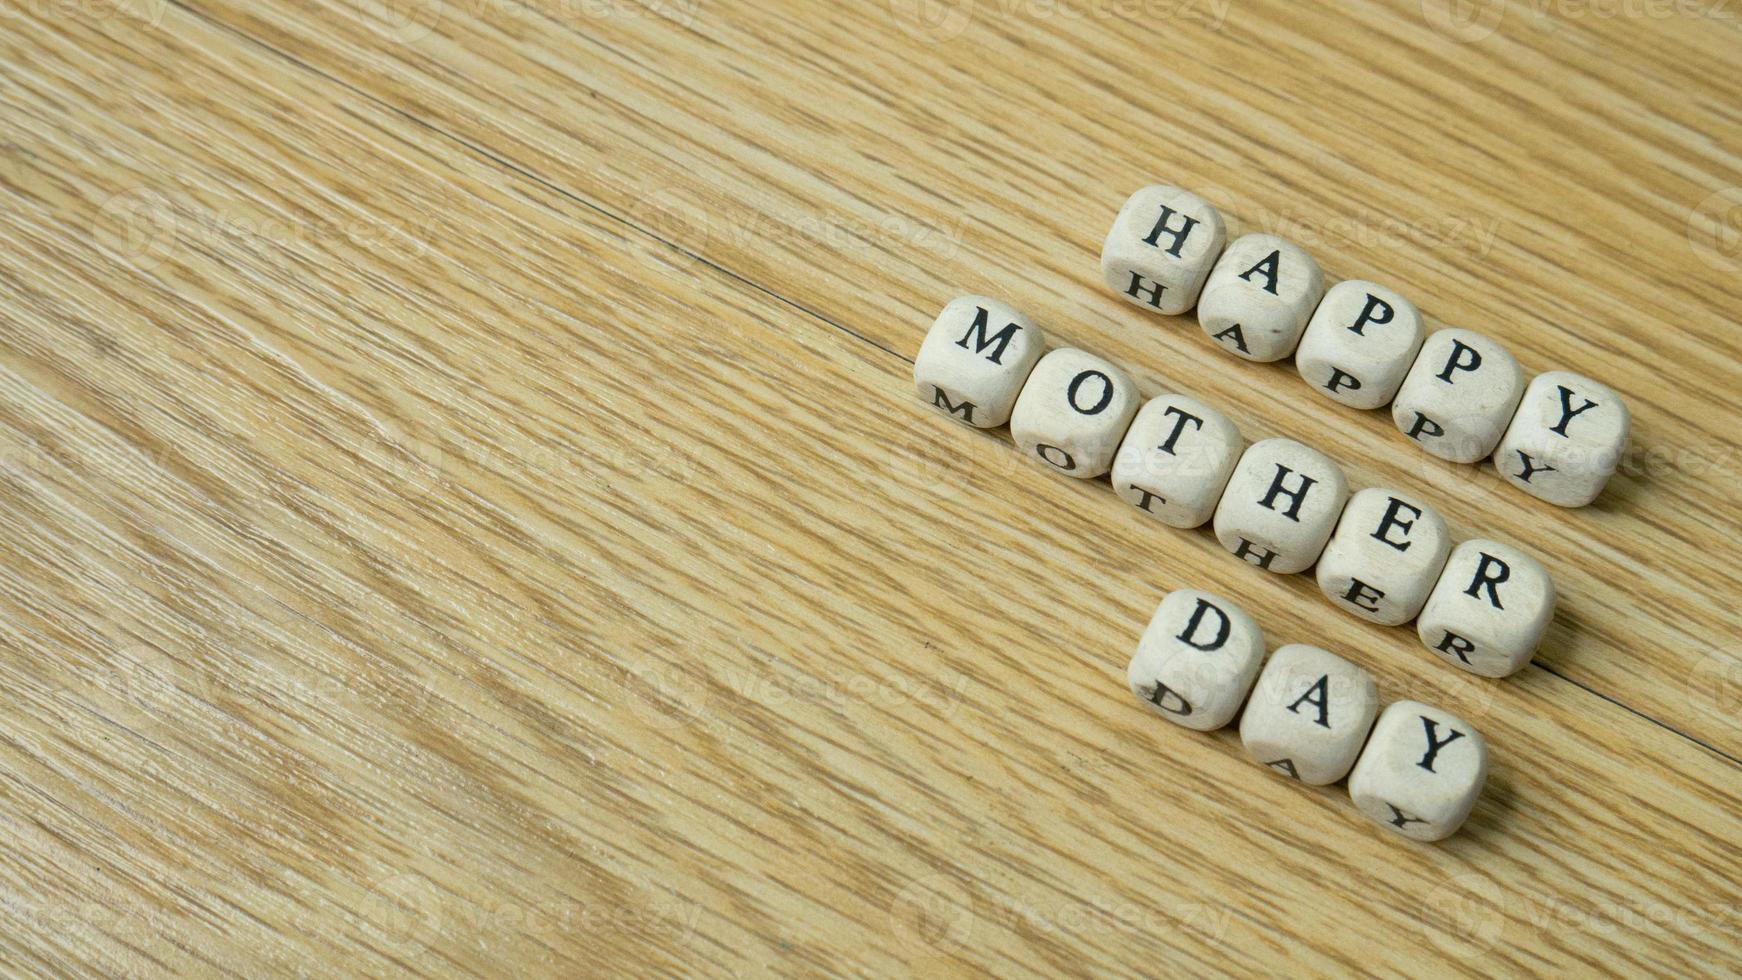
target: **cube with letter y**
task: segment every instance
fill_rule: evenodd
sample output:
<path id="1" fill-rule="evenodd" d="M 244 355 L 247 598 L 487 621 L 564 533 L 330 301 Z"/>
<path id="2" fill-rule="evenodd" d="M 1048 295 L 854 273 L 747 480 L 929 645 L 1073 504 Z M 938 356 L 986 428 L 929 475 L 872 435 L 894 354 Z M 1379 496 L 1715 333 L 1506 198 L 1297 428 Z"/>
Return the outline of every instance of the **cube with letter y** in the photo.
<path id="1" fill-rule="evenodd" d="M 1619 395 L 1605 385 L 1572 372 L 1551 370 L 1532 379 L 1495 452 L 1494 463 L 1502 478 L 1539 498 L 1563 507 L 1585 506 L 1596 498 L 1616 469 L 1629 441 L 1631 415 Z"/>
<path id="2" fill-rule="evenodd" d="M 1488 757 L 1485 741 L 1473 726 L 1449 712 L 1414 701 L 1399 701 L 1384 709 L 1349 778 L 1348 790 L 1357 807 L 1376 822 L 1414 840 L 1436 841 L 1452 835 L 1465 822 L 1487 781 Z"/>

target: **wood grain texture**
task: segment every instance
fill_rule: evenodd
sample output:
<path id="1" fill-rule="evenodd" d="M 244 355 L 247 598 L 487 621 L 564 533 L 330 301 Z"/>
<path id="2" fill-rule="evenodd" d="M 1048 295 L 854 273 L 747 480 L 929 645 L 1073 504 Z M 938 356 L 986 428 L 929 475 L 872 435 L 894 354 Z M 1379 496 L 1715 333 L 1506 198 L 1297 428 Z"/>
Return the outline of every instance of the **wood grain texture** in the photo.
<path id="1" fill-rule="evenodd" d="M 1733 973 L 1742 963 L 1742 717 L 1736 481 L 1742 117 L 1722 71 L 1742 49 L 1741 16 L 1722 7 L 1496 5 L 1312 6 L 1276 2 L 816 4 L 122 0 L 5 7 L 0 236 L 0 685 L 8 694 L 0 751 L 0 965 L 15 973 L 163 974 L 1026 973 Z M 1330 451 L 1359 485 L 1394 484 L 1439 504 L 1461 533 L 1495 533 L 1540 553 L 1565 597 L 1535 666 L 1503 684 L 1457 675 L 1411 637 L 1331 612 L 1306 577 L 1259 576 L 1198 534 L 1148 524 L 1102 484 L 1064 482 L 1021 461 L 1005 437 L 943 424 L 911 395 L 908 360 L 935 308 L 961 290 L 994 292 L 1036 315 L 1052 336 L 1119 359 L 1151 390 L 1179 387 L 1223 405 L 1248 435 L 1288 434 Z M 1159 176 L 1226 203 L 1236 223 L 1302 239 L 1332 274 L 1394 281 L 1432 317 L 1492 333 L 1533 369 L 1570 365 L 1617 387 L 1635 410 L 1638 453 L 1595 507 L 1567 513 L 1410 450 L 1382 416 L 1328 405 L 1284 367 L 1232 363 L 1182 319 L 1145 317 L 1098 286 L 1098 240 L 1124 192 Z M 1385 694 L 1443 703 L 1480 726 L 1494 751 L 1490 789 L 1463 833 L 1440 846 L 1409 846 L 1366 824 L 1340 789 L 1303 790 L 1244 760 L 1234 735 L 1177 731 L 1129 704 L 1123 664 L 1159 594 L 1188 584 L 1240 597 L 1275 642 L 1316 641 L 1373 669 Z"/>

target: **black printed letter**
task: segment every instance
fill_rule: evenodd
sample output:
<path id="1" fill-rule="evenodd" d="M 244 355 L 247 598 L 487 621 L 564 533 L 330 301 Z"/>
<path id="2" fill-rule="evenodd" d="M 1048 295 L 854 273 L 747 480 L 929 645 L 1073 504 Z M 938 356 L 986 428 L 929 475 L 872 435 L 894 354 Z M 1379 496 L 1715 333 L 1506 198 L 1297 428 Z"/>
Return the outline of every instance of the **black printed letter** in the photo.
<path id="1" fill-rule="evenodd" d="M 1417 766 L 1430 772 L 1434 772 L 1433 763 L 1441 749 L 1465 734 L 1454 729 L 1447 729 L 1451 733 L 1443 740 L 1437 739 L 1437 723 L 1426 716 L 1419 716 L 1424 725 L 1428 742 L 1428 749 Z"/>
<path id="2" fill-rule="evenodd" d="M 1317 707 L 1317 716 L 1315 723 L 1323 727 L 1329 728 L 1328 715 L 1328 675 L 1322 675 L 1312 686 L 1287 708 L 1290 712 L 1298 714 L 1300 705 L 1304 703 Z"/>
<path id="3" fill-rule="evenodd" d="M 1399 541 L 1388 538 L 1388 531 L 1393 528 L 1400 529 L 1406 537 L 1413 526 L 1414 520 L 1422 516 L 1422 510 L 1395 497 L 1390 497 L 1387 509 L 1380 522 L 1378 529 L 1372 534 L 1373 538 L 1386 544 L 1401 552 L 1409 549 L 1412 543 L 1407 540 Z M 1408 510 L 1412 516 L 1407 520 L 1399 520 L 1398 515 L 1400 510 Z"/>
<path id="4" fill-rule="evenodd" d="M 1277 471 L 1272 483 L 1265 495 L 1258 503 L 1267 509 L 1276 510 L 1274 503 L 1276 497 L 1280 494 L 1289 498 L 1291 502 L 1289 508 L 1282 513 L 1286 518 L 1299 523 L 1299 510 L 1310 489 L 1318 481 L 1301 473 L 1299 488 L 1292 490 L 1285 488 L 1284 483 L 1285 477 L 1295 472 L 1282 464 L 1276 464 Z"/>
<path id="5" fill-rule="evenodd" d="M 1181 248 L 1198 221 L 1190 216 L 1181 215 L 1181 222 L 1178 228 L 1169 227 L 1169 223 L 1176 213 L 1171 207 L 1161 206 L 1159 218 L 1151 232 L 1144 240 L 1147 245 L 1159 247 L 1158 238 L 1164 234 L 1170 235 L 1171 245 L 1164 251 L 1176 258 L 1181 257 Z"/>
<path id="6" fill-rule="evenodd" d="M 1231 630 L 1231 620 L 1223 610 L 1200 597 L 1195 608 L 1183 631 L 1176 638 L 1194 648 L 1205 651 L 1211 651 L 1221 648 L 1228 640 Z M 1207 642 L 1200 642 L 1192 638 L 1197 634 L 1206 610 L 1218 618 L 1215 636 Z"/>
<path id="7" fill-rule="evenodd" d="M 1485 585 L 1491 603 L 1495 609 L 1504 609 L 1496 587 L 1510 577 L 1510 568 L 1505 562 L 1484 552 L 1479 552 L 1480 560 L 1472 581 L 1465 591 L 1467 595 L 1480 599 L 1482 590 Z M 1488 571 L 1492 567 L 1496 570 L 1491 576 Z"/>
<path id="8" fill-rule="evenodd" d="M 996 348 L 988 358 L 992 363 L 1001 365 L 1001 358 L 1009 344 L 1021 327 L 1015 323 L 1010 323 L 989 339 L 986 333 L 989 320 L 989 311 L 983 307 L 979 307 L 974 322 L 956 345 L 968 350 L 970 337 L 974 339 L 973 353 L 982 353 L 989 347 L 996 343 Z"/>

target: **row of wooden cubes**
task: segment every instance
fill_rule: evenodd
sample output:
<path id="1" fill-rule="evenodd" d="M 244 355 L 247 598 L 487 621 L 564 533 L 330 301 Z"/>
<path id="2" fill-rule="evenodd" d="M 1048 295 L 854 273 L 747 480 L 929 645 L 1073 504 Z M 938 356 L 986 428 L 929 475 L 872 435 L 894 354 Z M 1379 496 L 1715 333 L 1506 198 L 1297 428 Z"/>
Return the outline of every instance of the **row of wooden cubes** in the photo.
<path id="1" fill-rule="evenodd" d="M 1047 351 L 1041 329 L 1011 305 L 982 296 L 962 296 L 947 305 L 933 324 L 915 360 L 915 383 L 921 397 L 940 412 L 979 428 L 1009 424 L 1017 447 L 1065 476 L 1088 479 L 1108 474 L 1121 497 L 1162 523 L 1184 529 L 1211 522 L 1218 541 L 1237 557 L 1274 573 L 1292 573 L 1314 568 L 1319 587 L 1334 604 L 1373 622 L 1398 626 L 1415 618 L 1417 635 L 1429 649 L 1456 666 L 1484 676 L 1505 677 L 1527 664 L 1553 614 L 1556 590 L 1542 564 L 1516 547 L 1483 538 L 1453 544 L 1447 524 L 1425 501 L 1401 491 L 1373 488 L 1352 492 L 1340 467 L 1323 453 L 1290 439 L 1267 439 L 1248 445 L 1225 414 L 1191 396 L 1170 392 L 1145 401 L 1129 374 L 1107 360 L 1071 347 Z"/>
<path id="2" fill-rule="evenodd" d="M 1423 317 L 1414 304 L 1394 289 L 1364 280 L 1345 280 L 1328 288 L 1321 267 L 1307 251 L 1275 235 L 1255 233 L 1228 242 L 1222 215 L 1204 198 L 1171 185 L 1140 188 L 1122 206 L 1104 243 L 1100 264 L 1106 284 L 1138 305 L 1165 314 L 1182 314 L 1195 307 L 1203 331 L 1223 349 L 1251 361 L 1274 361 L 1293 355 L 1299 374 L 1321 394 L 1361 410 L 1389 406 L 1396 427 L 1425 450 L 1455 463 L 1476 463 L 1491 456 L 1502 479 L 1560 507 L 1584 506 L 1599 495 L 1626 449 L 1631 424 L 1628 410 L 1614 390 L 1571 371 L 1549 371 L 1527 381 L 1517 360 L 1497 341 L 1473 330 L 1446 328 L 1424 337 Z"/>
<path id="3" fill-rule="evenodd" d="M 1148 625 L 1127 670 L 1130 689 L 1149 710 L 1187 728 L 1206 732 L 1224 727 L 1239 714 L 1239 736 L 1251 759 L 1285 776 L 1312 785 L 1327 785 L 1348 777 L 1348 790 L 1357 807 L 1373 820 L 1408 838 L 1431 841 L 1449 836 L 1464 823 L 1485 785 L 1488 768 L 1487 743 L 1474 727 L 1446 710 L 1410 700 L 1394 702 L 1380 712 L 1378 688 L 1370 674 L 1358 665 L 1316 646 L 1285 644 L 1265 660 L 1263 634 L 1251 616 L 1229 600 L 1189 588 L 1166 595 Z"/>

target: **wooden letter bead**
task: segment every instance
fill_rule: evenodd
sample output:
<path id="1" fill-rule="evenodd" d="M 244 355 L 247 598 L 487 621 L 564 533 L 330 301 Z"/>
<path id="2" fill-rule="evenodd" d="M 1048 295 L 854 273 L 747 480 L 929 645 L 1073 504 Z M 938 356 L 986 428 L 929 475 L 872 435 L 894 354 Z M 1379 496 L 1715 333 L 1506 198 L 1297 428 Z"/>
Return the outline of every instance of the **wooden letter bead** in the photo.
<path id="1" fill-rule="evenodd" d="M 1464 823 L 1485 785 L 1488 768 L 1486 742 L 1475 728 L 1449 712 L 1413 701 L 1399 701 L 1388 706 L 1381 715 L 1349 778 L 1349 792 L 1357 807 L 1375 821 L 1407 837 L 1423 841 L 1436 841 L 1451 835 Z"/>
<path id="2" fill-rule="evenodd" d="M 1239 458 L 1244 443 L 1237 429 L 1221 412 L 1192 398 L 1177 394 L 1165 394 L 1152 399 L 1139 411 L 1122 444 L 1112 470 L 1112 483 L 1122 498 L 1166 524 L 1181 528 L 1197 528 L 1210 518 Z"/>
<path id="3" fill-rule="evenodd" d="M 1241 718 L 1240 735 L 1248 754 L 1257 762 L 1310 785 L 1325 785 L 1343 778 L 1355 763 L 1379 710 L 1377 686 L 1366 670 L 1321 648 L 1292 643 L 1276 650 L 1264 667 Z"/>
<path id="4" fill-rule="evenodd" d="M 1429 452 L 1452 462 L 1471 463 L 1484 459 L 1494 450 L 1523 392 L 1523 375 L 1517 361 L 1495 341 L 1473 331 L 1449 328 L 1437 331 L 1427 339 L 1404 380 L 1391 409 L 1396 427 Z"/>
<path id="5" fill-rule="evenodd" d="M 1368 487 L 1354 494 L 1344 509 L 1333 536 L 1318 561 L 1314 574 L 1322 591 L 1332 602 L 1363 618 L 1385 625 L 1398 625 L 1409 621 L 1421 610 L 1446 563 L 1452 545 L 1445 520 L 1421 499 L 1396 491 Z"/>
<path id="6" fill-rule="evenodd" d="M 1188 311 L 1197 301 L 1206 278 L 1227 241 L 1224 223 L 1217 210 L 1201 197 L 1176 187 L 1156 184 L 1136 191 L 1123 205 L 1104 243 L 1101 264 L 1106 285 L 1134 303 L 1167 315 Z"/>
<path id="7" fill-rule="evenodd" d="M 1257 442 L 1244 452 L 1215 511 L 1213 528 L 1220 543 L 1238 557 L 1275 573 L 1295 573 L 1310 567 L 1324 549 L 1348 496 L 1348 485 L 1340 467 L 1320 452 L 1288 439 L 1276 438 Z"/>
<path id="8" fill-rule="evenodd" d="M 1554 370 L 1533 378 L 1495 454 L 1494 465 L 1507 481 L 1544 500 L 1565 507 L 1583 506 L 1596 498 L 1616 468 L 1628 442 L 1631 415 L 1618 395 L 1608 387 L 1575 373 Z"/>
<path id="9" fill-rule="evenodd" d="M 987 429 L 1005 424 L 1029 374 L 1044 353 L 1044 336 L 1026 316 L 1007 304 L 986 297 L 969 295 L 950 301 L 936 319 L 915 358 L 914 379 L 920 396 L 940 411 L 970 425 Z"/>
<path id="10" fill-rule="evenodd" d="M 1414 305 L 1395 291 L 1370 282 L 1351 280 L 1338 283 L 1328 291 L 1309 322 L 1294 357 L 1299 374 L 1318 391 L 1339 402 L 1358 409 L 1376 409 L 1391 402 L 1421 347 L 1423 336 L 1422 318 Z"/>
<path id="11" fill-rule="evenodd" d="M 1130 690 L 1151 710 L 1187 728 L 1208 732 L 1226 725 L 1238 711 L 1260 669 L 1264 651 L 1262 633 L 1253 618 L 1231 602 L 1199 590 L 1188 589 L 1171 592 L 1162 600 L 1144 633 L 1127 671 Z"/>
<path id="12" fill-rule="evenodd" d="M 1454 550 L 1420 614 L 1416 630 L 1421 641 L 1447 661 L 1479 675 L 1504 678 L 1526 665 L 1553 615 L 1556 595 L 1552 580 L 1540 562 L 1516 548 L 1490 540 L 1476 539 L 1460 543 Z"/>
<path id="13" fill-rule="evenodd" d="M 1316 261 L 1299 247 L 1272 235 L 1250 234 L 1231 242 L 1212 270 L 1199 303 L 1198 318 L 1205 333 L 1230 352 L 1249 360 L 1265 362 L 1279 360 L 1293 352 L 1309 319 L 1324 294 L 1324 277 Z"/>
<path id="14" fill-rule="evenodd" d="M 1141 401 L 1136 385 L 1123 370 L 1107 361 L 1077 349 L 1063 348 L 1048 352 L 1035 367 L 1017 399 L 1011 418 L 1011 431 L 1019 448 L 1073 478 L 1091 478 L 1106 473 Z"/>

